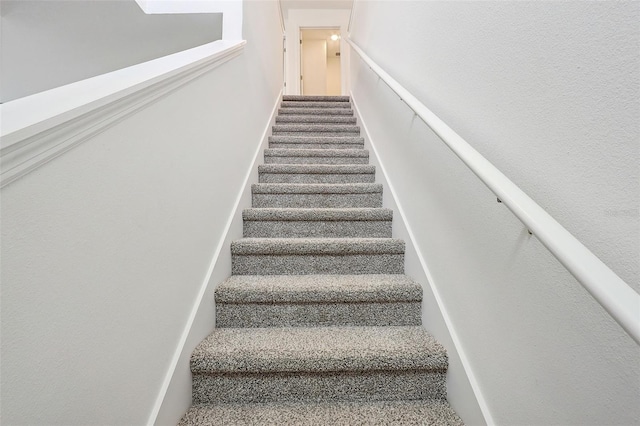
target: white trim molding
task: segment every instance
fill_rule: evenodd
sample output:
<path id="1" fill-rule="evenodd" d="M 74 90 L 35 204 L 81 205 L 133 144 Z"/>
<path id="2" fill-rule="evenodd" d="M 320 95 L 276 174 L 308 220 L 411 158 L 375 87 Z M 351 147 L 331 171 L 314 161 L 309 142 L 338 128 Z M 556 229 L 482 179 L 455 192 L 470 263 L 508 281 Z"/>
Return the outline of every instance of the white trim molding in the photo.
<path id="1" fill-rule="evenodd" d="M 350 39 L 346 38 L 347 42 L 369 68 L 398 96 L 496 196 L 550 252 L 577 280 L 628 334 L 640 346 L 640 295 L 540 206 L 467 142 L 377 64 Z"/>
<path id="2" fill-rule="evenodd" d="M 161 58 L 33 95 L 0 105 L 2 124 L 0 131 L 0 187 L 7 185 L 93 137 L 160 98 L 241 54 L 246 41 L 216 41 L 211 43 Z"/>
<path id="3" fill-rule="evenodd" d="M 351 101 L 356 115 L 365 137 L 380 168 L 383 178 L 387 185 L 403 224 L 409 237 L 410 243 L 415 251 L 439 310 L 457 355 L 467 378 L 478 407 L 487 425 L 494 425 L 495 423 L 486 400 L 484 397 L 477 379 L 474 373 L 469 360 L 443 300 L 425 259 L 419 245 L 406 214 L 399 196 L 389 175 L 366 123 L 363 119 L 354 94 L 350 92 Z"/>
<path id="4" fill-rule="evenodd" d="M 212 257 L 209 267 L 184 328 L 171 362 L 151 413 L 146 425 L 151 426 L 157 423 L 158 417 L 174 377 L 177 373 L 177 368 L 181 359 L 188 359 L 193 347 L 187 348 L 188 341 L 192 339 L 198 342 L 207 336 L 192 336 L 194 324 L 199 316 L 205 315 L 201 308 L 205 300 L 205 296 L 212 286 L 220 284 L 212 280 L 222 249 L 229 246 L 232 238 L 231 231 L 235 220 L 240 222 L 239 228 L 241 228 L 242 216 L 239 212 L 246 207 L 250 207 L 251 177 L 256 176 L 261 153 L 268 144 L 268 137 L 271 132 L 283 93 L 282 88 L 277 96 L 270 115 L 253 155 L 252 160 L 248 168 L 242 185 L 226 223 L 224 230 Z M 249 205 L 244 205 L 243 200 L 248 201 Z"/>
<path id="5" fill-rule="evenodd" d="M 300 60 L 301 56 L 300 39 L 300 28 L 332 28 L 339 27 L 342 35 L 340 42 L 341 93 L 346 96 L 350 90 L 349 77 L 349 50 L 345 40 L 350 13 L 349 9 L 289 9 L 286 22 L 286 53 L 287 61 L 285 94 L 290 95 L 301 94 L 300 75 Z"/>

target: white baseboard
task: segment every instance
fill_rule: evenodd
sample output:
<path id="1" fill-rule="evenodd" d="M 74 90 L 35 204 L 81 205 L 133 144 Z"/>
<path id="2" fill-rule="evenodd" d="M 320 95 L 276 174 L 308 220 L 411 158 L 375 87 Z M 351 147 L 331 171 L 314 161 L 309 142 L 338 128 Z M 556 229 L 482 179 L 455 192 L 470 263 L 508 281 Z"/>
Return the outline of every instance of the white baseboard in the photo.
<path id="1" fill-rule="evenodd" d="M 365 144 L 371 148 L 374 160 L 379 166 L 385 192 L 388 190 L 393 200 L 387 207 L 394 209 L 394 220 L 399 216 L 408 237 L 407 250 L 413 250 L 418 258 L 422 272 L 426 279 L 433 295 L 452 342 L 453 348 L 448 348 L 450 361 L 458 359 L 463 368 L 476 403 L 483 417 L 486 424 L 491 425 L 495 424 L 487 404 L 481 392 L 480 388 L 450 317 L 445 304 L 441 297 L 434 279 L 422 254 L 404 210 L 393 184 L 385 168 L 384 163 L 378 154 L 375 143 L 370 134 L 366 124 L 362 117 L 353 93 L 350 93 L 351 101 L 361 130 L 365 139 Z"/>
<path id="2" fill-rule="evenodd" d="M 268 144 L 268 137 L 275 120 L 279 104 L 283 96 L 282 89 L 276 99 L 269 121 L 265 127 L 259 143 L 255 150 L 251 164 L 247 171 L 240 191 L 237 196 L 232 210 L 228 218 L 222 235 L 212 257 L 211 262 L 181 336 L 166 374 L 152 411 L 146 425 L 154 425 L 157 421 L 167 395 L 178 371 L 178 365 L 181 359 L 189 359 L 193 348 L 186 346 L 190 336 L 194 324 L 197 320 L 198 314 L 203 315 L 201 308 L 205 300 L 205 295 L 211 293 L 211 287 L 219 283 L 212 279 L 222 251 L 226 246 L 227 250 L 231 239 L 235 238 L 230 232 L 238 221 L 242 221 L 240 212 L 244 208 L 250 206 L 251 176 L 257 176 L 260 154 Z M 194 337 L 199 341 L 207 335 Z M 190 387 L 187 391 L 190 399 L 191 395 Z M 243 202 L 248 200 L 249 205 L 245 206 Z M 190 383 L 190 375 L 187 381 Z M 184 413 L 188 407 L 181 412 Z M 230 270 L 230 263 L 227 268 Z M 211 303 L 208 299 L 206 303 Z"/>

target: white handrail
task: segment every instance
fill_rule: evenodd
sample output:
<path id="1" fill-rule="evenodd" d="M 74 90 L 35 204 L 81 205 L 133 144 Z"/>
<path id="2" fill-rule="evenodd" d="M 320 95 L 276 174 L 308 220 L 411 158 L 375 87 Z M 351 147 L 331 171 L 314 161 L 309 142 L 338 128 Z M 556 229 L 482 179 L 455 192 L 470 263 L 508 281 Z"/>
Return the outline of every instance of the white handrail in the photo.
<path id="1" fill-rule="evenodd" d="M 605 309 L 640 346 L 640 295 L 636 292 L 542 208 L 438 117 L 365 54 L 348 36 L 346 39 L 352 48 L 361 58 L 425 123 L 538 239 Z"/>

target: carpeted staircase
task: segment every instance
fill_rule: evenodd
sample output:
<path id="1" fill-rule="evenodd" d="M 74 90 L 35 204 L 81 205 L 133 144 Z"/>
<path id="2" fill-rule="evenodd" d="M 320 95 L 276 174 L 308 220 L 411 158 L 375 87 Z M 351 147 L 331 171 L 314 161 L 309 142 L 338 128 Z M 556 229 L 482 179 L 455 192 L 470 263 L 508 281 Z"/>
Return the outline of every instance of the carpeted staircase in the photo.
<path id="1" fill-rule="evenodd" d="M 392 211 L 382 208 L 382 185 L 374 183 L 374 167 L 368 164 L 368 155 L 348 97 L 315 97 L 285 96 L 264 156 L 265 164 L 259 167 L 259 182 L 252 187 L 252 208 L 243 211 L 244 238 L 232 243 L 232 276 L 215 290 L 216 328 L 192 353 L 193 404 L 179 425 L 348 425 L 379 424 L 462 425 L 461 421 L 446 402 L 446 372 L 448 364 L 446 350 L 421 327 L 421 287 L 404 274 L 404 241 L 391 238 Z"/>

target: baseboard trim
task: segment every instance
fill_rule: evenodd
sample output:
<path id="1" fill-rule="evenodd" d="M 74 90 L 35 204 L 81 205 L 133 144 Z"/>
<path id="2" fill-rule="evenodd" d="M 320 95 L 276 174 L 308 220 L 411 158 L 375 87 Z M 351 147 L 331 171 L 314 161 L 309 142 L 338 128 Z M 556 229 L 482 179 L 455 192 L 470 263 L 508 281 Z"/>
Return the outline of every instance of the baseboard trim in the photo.
<path id="1" fill-rule="evenodd" d="M 240 190 L 235 200 L 233 207 L 225 225 L 224 231 L 213 254 L 208 270 L 202 284 L 179 341 L 150 415 L 146 425 L 153 426 L 156 422 L 179 362 L 184 352 L 186 343 L 191 332 L 192 327 L 209 288 L 211 279 L 216 265 L 223 249 L 235 217 L 239 213 L 239 209 L 243 196 L 247 190 L 250 190 L 250 180 L 252 175 L 257 172 L 258 162 L 259 156 L 262 151 L 270 133 L 272 125 L 275 121 L 275 117 L 277 113 L 278 107 L 283 95 L 283 91 L 281 89 L 277 96 L 268 121 L 263 131 L 262 135 L 254 153 L 253 158 L 246 174 Z"/>
<path id="2" fill-rule="evenodd" d="M 415 250 L 424 273 L 427 278 L 428 284 L 433 294 L 452 341 L 479 407 L 482 414 L 487 425 L 493 425 L 495 424 L 486 401 L 483 396 L 476 378 L 450 317 L 436 285 L 435 281 L 425 260 L 420 250 L 413 232 L 393 184 L 379 155 L 373 140 L 366 124 L 361 115 L 352 91 L 350 94 L 353 108 L 358 119 L 358 123 L 376 158 L 394 201 L 411 242 Z"/>

